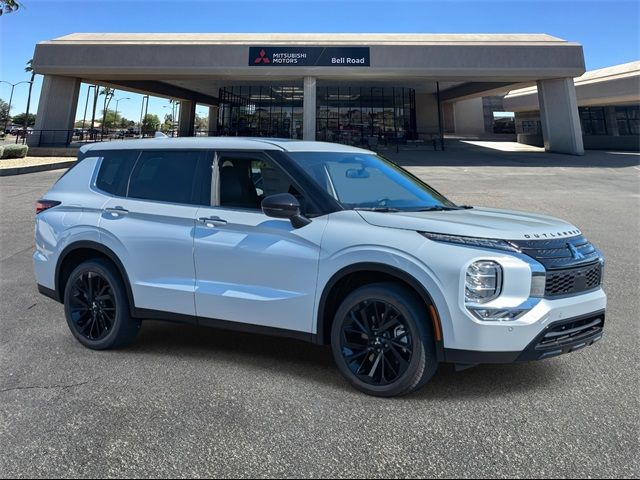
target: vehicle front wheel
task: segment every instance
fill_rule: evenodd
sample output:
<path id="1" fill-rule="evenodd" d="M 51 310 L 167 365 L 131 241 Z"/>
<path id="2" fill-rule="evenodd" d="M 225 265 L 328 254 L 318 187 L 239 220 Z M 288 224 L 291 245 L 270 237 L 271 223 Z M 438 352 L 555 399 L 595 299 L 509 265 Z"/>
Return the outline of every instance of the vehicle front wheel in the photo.
<path id="1" fill-rule="evenodd" d="M 397 284 L 385 282 L 363 286 L 347 296 L 337 310 L 332 327 L 331 342 L 334 358 L 340 371 L 354 387 L 370 395 L 385 397 L 406 395 L 420 388 L 434 375 L 438 367 L 432 326 L 424 307 L 412 292 Z"/>
<path id="2" fill-rule="evenodd" d="M 66 319 L 72 333 L 80 343 L 89 348 L 97 350 L 113 349 L 126 346 L 135 339 L 139 331 L 141 322 L 130 317 L 129 304 L 124 284 L 118 272 L 109 262 L 99 259 L 87 261 L 76 267 L 68 278 L 65 290 L 64 301 Z"/>

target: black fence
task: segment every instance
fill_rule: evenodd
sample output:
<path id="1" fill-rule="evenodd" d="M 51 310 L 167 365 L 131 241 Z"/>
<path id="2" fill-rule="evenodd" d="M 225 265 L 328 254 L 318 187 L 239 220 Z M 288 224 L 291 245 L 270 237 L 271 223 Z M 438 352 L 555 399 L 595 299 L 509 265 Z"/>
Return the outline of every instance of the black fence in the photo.
<path id="1" fill-rule="evenodd" d="M 27 144 L 33 147 L 58 147 L 62 148 L 79 147 L 85 144 L 98 142 L 136 139 L 153 137 L 155 133 L 147 133 L 141 134 L 136 131 L 123 131 L 103 132 L 99 130 L 86 130 L 75 129 L 71 130 L 37 130 L 21 131 L 16 135 L 15 143 Z M 353 137 L 324 138 L 321 132 L 317 132 L 317 140 L 329 141 L 356 146 L 376 151 L 389 150 L 399 151 L 416 149 L 439 150 L 444 150 L 444 139 L 439 133 L 425 132 L 414 134 L 409 138 L 391 133 L 374 136 L 360 136 L 355 143 Z M 192 136 L 235 136 L 225 132 L 198 130 Z M 186 136 L 174 131 L 165 133 L 169 136 Z"/>

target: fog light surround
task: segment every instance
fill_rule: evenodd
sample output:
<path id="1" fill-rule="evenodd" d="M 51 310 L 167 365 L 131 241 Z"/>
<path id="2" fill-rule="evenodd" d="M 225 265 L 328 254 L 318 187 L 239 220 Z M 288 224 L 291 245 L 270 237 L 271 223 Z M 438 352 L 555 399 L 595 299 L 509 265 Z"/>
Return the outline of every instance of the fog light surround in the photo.
<path id="1" fill-rule="evenodd" d="M 545 296 L 546 284 L 546 275 L 543 271 L 542 273 L 537 272 L 533 272 L 531 282 L 530 297 L 541 298 Z"/>
<path id="2" fill-rule="evenodd" d="M 465 302 L 472 305 L 485 304 L 495 299 L 501 294 L 503 273 L 501 265 L 496 262 L 488 260 L 480 260 L 474 262 L 468 266 L 465 277 Z"/>

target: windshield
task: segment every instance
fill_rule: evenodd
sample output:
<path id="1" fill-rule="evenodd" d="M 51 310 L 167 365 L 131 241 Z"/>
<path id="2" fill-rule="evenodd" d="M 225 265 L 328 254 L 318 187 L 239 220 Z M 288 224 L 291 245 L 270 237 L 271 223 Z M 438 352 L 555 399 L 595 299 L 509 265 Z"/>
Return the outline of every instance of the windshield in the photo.
<path id="1" fill-rule="evenodd" d="M 416 211 L 422 210 L 458 208 L 454 204 L 420 180 L 393 163 L 373 154 L 357 153 L 303 152 L 291 152 L 287 154 L 302 168 L 324 189 L 346 209 L 360 209 Z"/>

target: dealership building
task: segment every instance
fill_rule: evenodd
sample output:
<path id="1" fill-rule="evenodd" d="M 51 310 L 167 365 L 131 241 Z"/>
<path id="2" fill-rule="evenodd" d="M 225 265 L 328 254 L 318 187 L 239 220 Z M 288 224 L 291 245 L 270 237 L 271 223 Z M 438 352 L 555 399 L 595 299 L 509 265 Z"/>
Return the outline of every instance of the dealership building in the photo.
<path id="1" fill-rule="evenodd" d="M 209 134 L 315 139 L 362 145 L 388 140 L 418 142 L 441 136 L 444 131 L 464 131 L 467 121 L 466 106 L 485 98 L 528 87 L 534 95 L 541 142 L 547 151 L 581 155 L 584 149 L 574 78 L 586 73 L 582 45 L 542 34 L 504 35 L 463 34 L 449 35 L 413 34 L 74 34 L 37 44 L 32 65 L 36 73 L 44 75 L 34 134 L 28 139 L 32 146 L 64 146 L 70 142 L 65 132 L 73 131 L 81 82 L 180 101 L 179 134 L 194 135 L 196 104 L 209 107 Z"/>
<path id="2" fill-rule="evenodd" d="M 606 149 L 640 151 L 640 61 L 628 63 L 587 72 L 574 80 L 579 114 L 585 149 Z M 544 143 L 539 95 L 535 88 L 529 87 L 509 92 L 503 100 L 503 108 L 515 113 L 515 126 L 519 142 L 539 146 Z"/>

